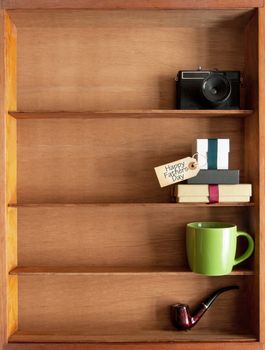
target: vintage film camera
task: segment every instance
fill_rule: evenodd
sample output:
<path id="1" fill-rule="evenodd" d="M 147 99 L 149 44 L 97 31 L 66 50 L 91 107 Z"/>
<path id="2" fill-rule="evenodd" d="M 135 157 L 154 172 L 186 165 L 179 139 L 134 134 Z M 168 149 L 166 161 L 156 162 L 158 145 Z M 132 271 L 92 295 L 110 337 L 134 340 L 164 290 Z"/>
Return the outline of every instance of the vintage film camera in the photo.
<path id="1" fill-rule="evenodd" d="M 177 77 L 177 108 L 180 109 L 240 109 L 240 72 L 238 71 L 201 70 L 200 66 L 198 70 L 187 70 L 179 71 Z"/>

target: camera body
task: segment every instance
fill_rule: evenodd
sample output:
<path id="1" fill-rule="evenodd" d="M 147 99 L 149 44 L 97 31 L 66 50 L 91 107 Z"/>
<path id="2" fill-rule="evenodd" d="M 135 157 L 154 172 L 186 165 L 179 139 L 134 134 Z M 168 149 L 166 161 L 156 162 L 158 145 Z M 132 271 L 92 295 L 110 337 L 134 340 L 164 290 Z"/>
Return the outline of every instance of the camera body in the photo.
<path id="1" fill-rule="evenodd" d="M 240 71 L 231 71 L 205 70 L 199 69 L 197 70 L 187 70 L 179 71 L 177 77 L 177 109 L 183 109 L 240 109 Z"/>

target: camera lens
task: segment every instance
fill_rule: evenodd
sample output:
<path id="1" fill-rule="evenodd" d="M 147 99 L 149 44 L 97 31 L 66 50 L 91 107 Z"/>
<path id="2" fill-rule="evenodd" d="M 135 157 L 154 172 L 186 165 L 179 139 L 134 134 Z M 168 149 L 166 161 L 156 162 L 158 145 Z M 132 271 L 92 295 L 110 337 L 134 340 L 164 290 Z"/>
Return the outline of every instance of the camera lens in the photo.
<path id="1" fill-rule="evenodd" d="M 209 77 L 204 80 L 202 84 L 202 92 L 207 101 L 211 103 L 216 105 L 224 103 L 230 96 L 231 92 L 231 85 L 229 81 L 225 76 L 215 73 L 211 73 Z"/>

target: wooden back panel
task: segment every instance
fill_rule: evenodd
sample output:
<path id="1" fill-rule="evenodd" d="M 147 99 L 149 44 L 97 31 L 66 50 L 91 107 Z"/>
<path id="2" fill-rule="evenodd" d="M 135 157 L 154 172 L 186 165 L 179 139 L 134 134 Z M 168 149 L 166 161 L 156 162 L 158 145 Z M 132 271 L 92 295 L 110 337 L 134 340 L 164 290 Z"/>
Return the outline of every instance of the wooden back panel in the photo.
<path id="1" fill-rule="evenodd" d="M 120 266 L 141 267 L 172 266 L 178 268 L 187 268 L 187 264 L 185 244 L 185 225 L 189 222 L 201 220 L 208 221 L 218 221 L 233 222 L 243 229 L 248 230 L 247 220 L 248 208 L 189 208 L 137 206 L 132 205 L 126 206 L 109 206 L 91 205 L 93 206 L 82 207 L 18 208 L 18 258 L 20 266 Z"/>
<path id="2" fill-rule="evenodd" d="M 206 138 L 210 137 L 231 138 L 230 167 L 234 169 L 240 169 L 244 181 L 243 156 L 242 150 L 243 144 L 243 121 L 239 118 L 217 118 L 149 119 L 51 120 L 18 120 L 18 201 L 31 203 L 57 202 L 170 202 L 170 188 L 161 189 L 153 168 L 160 165 L 192 155 L 192 144 L 196 138 Z"/>
<path id="3" fill-rule="evenodd" d="M 196 329 L 204 331 L 210 329 L 214 333 L 240 333 L 242 327 L 247 335 L 248 327 L 247 319 L 250 311 L 241 306 L 246 305 L 245 281 L 247 284 L 247 277 L 231 276 L 213 278 L 196 275 L 189 278 L 182 276 L 175 278 L 164 276 L 113 276 L 69 276 L 47 276 L 19 277 L 19 319 L 20 331 L 28 331 L 33 333 L 61 335 L 59 334 L 79 334 L 80 339 L 84 337 L 101 340 L 106 336 L 111 335 L 113 341 L 135 340 L 142 335 L 142 340 L 154 339 L 157 331 L 161 331 L 159 340 L 191 339 L 192 333 L 174 332 L 170 321 L 169 306 L 179 302 L 189 304 L 192 309 L 196 306 L 211 292 L 220 287 L 232 284 L 237 284 L 241 287 L 240 291 L 232 291 L 225 294 L 217 300 L 214 306 L 197 325 Z"/>
<path id="4" fill-rule="evenodd" d="M 22 11 L 11 14 L 19 29 L 18 52 L 18 109 L 26 111 L 76 111 L 118 109 L 166 109 L 175 108 L 175 77 L 178 70 L 185 69 L 197 69 L 198 65 L 207 68 L 218 68 L 222 70 L 243 70 L 244 58 L 243 54 L 244 49 L 243 28 L 252 11 L 243 10 L 215 11 L 89 11 Z"/>

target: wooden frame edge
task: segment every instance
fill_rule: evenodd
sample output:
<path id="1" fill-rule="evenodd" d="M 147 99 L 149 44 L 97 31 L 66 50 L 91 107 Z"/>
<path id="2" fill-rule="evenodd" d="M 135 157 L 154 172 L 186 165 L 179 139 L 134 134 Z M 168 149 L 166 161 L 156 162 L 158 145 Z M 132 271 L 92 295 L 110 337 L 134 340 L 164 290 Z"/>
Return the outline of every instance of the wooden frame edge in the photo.
<path id="1" fill-rule="evenodd" d="M 2 77 L 0 87 L 0 151 L 0 166 L 1 170 L 0 175 L 0 189 L 1 187 L 0 196 L 0 296 L 0 345 L 6 342 L 7 334 L 7 285 L 6 262 L 6 190 L 5 192 L 6 185 L 5 168 L 6 170 L 5 157 L 6 138 L 5 127 L 5 83 L 4 79 L 5 75 L 5 25 L 4 21 L 5 15 L 5 11 L 0 10 L 0 76 Z"/>
<path id="2" fill-rule="evenodd" d="M 7 9 L 57 9 L 61 8 L 68 9 L 138 9 L 195 9 L 222 9 L 245 8 L 256 8 L 264 6 L 264 0 L 220 0 L 176 0 L 96 0 L 65 0 L 61 1 L 51 0 L 2 0 L 2 8 Z"/>
<path id="3" fill-rule="evenodd" d="M 17 266 L 17 210 L 13 211 L 7 206 L 10 204 L 17 203 L 17 120 L 8 114 L 9 109 L 17 108 L 16 87 L 17 47 L 17 37 L 16 28 L 5 10 L 4 20 L 5 30 L 5 99 L 5 117 L 6 130 L 5 128 L 6 136 L 6 215 L 6 258 L 7 287 L 7 337 L 11 336 L 18 328 L 18 278 L 13 278 L 9 274 L 10 271 Z"/>
<path id="4" fill-rule="evenodd" d="M 265 8 L 261 8 L 263 9 L 259 9 L 259 114 L 260 118 L 259 123 L 259 134 L 260 164 L 260 214 L 259 212 L 260 220 L 260 249 L 259 253 L 260 257 L 265 256 L 265 241 L 264 237 L 265 221 L 265 205 L 264 201 L 265 197 L 265 156 L 264 152 L 265 148 L 265 62 Z M 265 267 L 260 263 L 259 271 L 260 281 L 259 291 L 260 297 L 260 341 L 265 344 L 265 304 L 264 306 L 265 298 Z"/>
<path id="5" fill-rule="evenodd" d="M 16 108 L 16 29 L 5 10 L 0 10 L 0 74 L 1 78 L 0 89 L 0 167 L 0 184 L 1 188 L 0 195 L 0 267 L 0 344 L 6 344 L 8 340 L 8 336 L 17 329 L 17 303 L 18 294 L 17 279 L 12 279 L 8 274 L 10 269 L 16 265 L 17 258 L 16 243 L 16 212 L 10 211 L 8 208 L 9 201 L 16 201 L 16 170 L 15 176 L 11 175 L 16 167 L 16 120 L 11 117 L 7 118 L 9 108 Z M 6 137 L 8 133 L 10 138 Z"/>
<path id="6" fill-rule="evenodd" d="M 150 349 L 155 350 L 198 350 L 198 342 L 190 343 L 166 343 L 160 342 L 162 343 L 88 343 L 20 343 L 13 343 L 7 344 L 4 348 L 4 350 L 146 350 Z M 210 343 L 199 343 L 201 349 L 206 350 L 264 350 L 262 344 L 258 342 L 235 342 L 229 342 L 223 343 L 214 342 Z"/>

